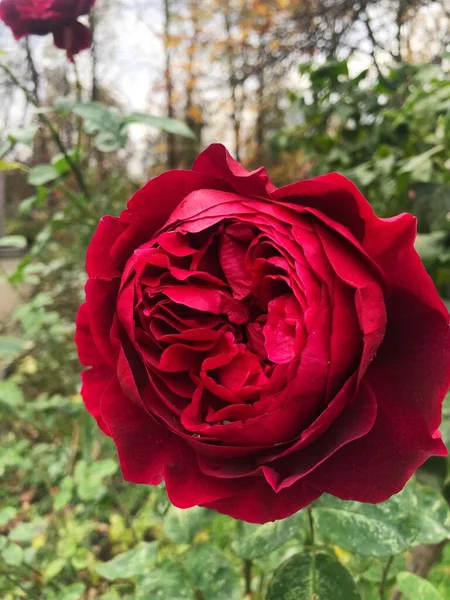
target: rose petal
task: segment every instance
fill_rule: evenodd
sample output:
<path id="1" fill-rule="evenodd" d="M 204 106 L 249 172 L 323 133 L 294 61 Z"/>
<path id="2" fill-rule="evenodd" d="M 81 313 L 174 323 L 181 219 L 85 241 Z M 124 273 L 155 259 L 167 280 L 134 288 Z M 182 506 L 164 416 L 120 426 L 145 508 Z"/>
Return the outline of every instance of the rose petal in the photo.
<path id="1" fill-rule="evenodd" d="M 202 504 L 203 506 L 242 520 L 253 523 L 262 523 L 287 518 L 320 497 L 321 492 L 301 480 L 294 484 L 289 488 L 276 493 L 272 489 L 262 477 L 249 478 L 247 485 L 240 494 L 233 495 L 228 498 Z"/>
<path id="2" fill-rule="evenodd" d="M 242 488 L 242 482 L 239 480 L 228 480 L 220 479 L 206 475 L 200 470 L 195 452 L 185 445 L 183 448 L 179 448 L 179 454 L 171 460 L 166 463 L 164 470 L 164 477 L 167 493 L 172 503 L 179 508 L 189 508 L 193 506 L 218 501 L 238 493 Z"/>
<path id="3" fill-rule="evenodd" d="M 104 363 L 105 361 L 101 353 L 100 353 L 93 340 L 89 320 L 89 310 L 86 302 L 79 307 L 76 319 L 76 329 L 75 340 L 80 361 L 85 366 L 99 365 Z"/>
<path id="4" fill-rule="evenodd" d="M 269 195 L 276 190 L 276 186 L 272 184 L 265 169 L 262 167 L 250 173 L 245 169 L 235 160 L 231 156 L 225 147 L 220 144 L 211 144 L 208 148 L 201 153 L 195 161 L 193 167 L 193 171 L 196 172 L 211 175 L 232 185 L 235 190 L 240 193 L 251 196 L 264 196 Z"/>
<path id="5" fill-rule="evenodd" d="M 100 277 L 110 279 L 114 277 L 120 276 L 120 272 L 113 263 L 110 254 L 111 249 L 114 243 L 117 239 L 127 228 L 128 224 L 115 217 L 106 216 L 101 219 L 93 236 L 87 251 L 86 262 L 86 269 L 89 277 Z"/>
<path id="6" fill-rule="evenodd" d="M 90 48 L 92 41 L 92 35 L 90 30 L 84 25 L 76 20 L 69 24 L 61 26 L 57 29 L 53 31 L 54 43 L 57 48 L 66 50 L 69 60 L 73 61 L 73 56 L 81 51 Z"/>
<path id="7" fill-rule="evenodd" d="M 369 434 L 341 449 L 323 465 L 308 476 L 308 482 L 322 490 L 342 498 L 368 502 L 381 502 L 400 491 L 417 468 L 430 456 L 447 454 L 437 430 L 441 419 L 441 403 L 450 383 L 450 337 L 448 325 L 438 312 L 424 305 L 413 296 L 397 290 L 388 302 L 388 326 L 385 339 L 376 358 L 366 376 L 366 380 L 374 393 L 379 407 L 375 425 Z"/>
<path id="8" fill-rule="evenodd" d="M 106 434 L 110 436 L 111 434 L 108 426 L 105 422 L 101 414 L 101 400 L 104 393 L 111 381 L 115 376 L 114 370 L 106 366 L 101 367 L 97 366 L 83 372 L 81 376 L 82 382 L 81 395 L 88 411 L 95 419 L 100 429 Z"/>
<path id="9" fill-rule="evenodd" d="M 115 309 L 115 305 L 119 283 L 118 277 L 110 281 L 97 279 L 89 279 L 86 284 L 85 290 L 86 294 L 86 301 L 93 343 L 95 344 L 105 361 L 112 365 L 115 363 L 115 357 L 113 349 L 111 345 L 110 336 Z"/>
<path id="10" fill-rule="evenodd" d="M 113 378 L 102 396 L 101 405 L 101 414 L 108 426 L 117 448 L 122 471 L 126 480 L 136 483 L 157 485 L 162 481 L 166 464 L 172 460 L 182 442 L 172 435 L 144 411 L 125 396 L 117 378 Z"/>
<path id="11" fill-rule="evenodd" d="M 132 221 L 131 225 L 117 240 L 112 248 L 111 257 L 115 264 L 122 268 L 135 249 L 152 239 L 165 224 L 173 212 L 183 201 L 187 196 L 196 190 L 207 189 L 215 190 L 228 189 L 226 184 L 206 174 L 195 173 L 191 171 L 176 170 L 167 172 L 149 181 L 143 188 L 136 192 L 128 203 L 128 212 Z"/>
<path id="12" fill-rule="evenodd" d="M 368 433 L 373 426 L 376 418 L 377 408 L 375 397 L 368 384 L 363 384 L 355 400 L 334 422 L 330 428 L 314 443 L 303 449 L 289 455 L 285 458 L 271 463 L 270 467 L 263 467 L 264 474 L 268 482 L 276 492 L 289 487 L 298 480 L 306 476 L 320 465 L 324 463 L 342 447 L 356 439 L 360 438 Z"/>

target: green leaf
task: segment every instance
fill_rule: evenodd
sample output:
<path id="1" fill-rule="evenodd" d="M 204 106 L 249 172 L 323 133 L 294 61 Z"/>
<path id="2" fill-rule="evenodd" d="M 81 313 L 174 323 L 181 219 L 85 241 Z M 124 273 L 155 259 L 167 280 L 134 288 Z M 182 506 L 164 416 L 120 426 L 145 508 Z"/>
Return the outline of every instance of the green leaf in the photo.
<path id="1" fill-rule="evenodd" d="M 119 466 L 116 460 L 111 458 L 109 459 L 100 460 L 95 462 L 89 466 L 89 472 L 91 477 L 96 478 L 100 480 L 106 477 L 114 475 L 118 470 Z"/>
<path id="2" fill-rule="evenodd" d="M 10 544 L 2 550 L 1 555 L 5 563 L 11 566 L 18 566 L 22 564 L 23 560 L 23 549 L 19 545 L 15 544 Z"/>
<path id="3" fill-rule="evenodd" d="M 104 459 L 88 465 L 84 460 L 78 461 L 75 467 L 74 474 L 74 479 L 77 486 L 77 493 L 81 500 L 86 501 L 100 499 L 107 490 L 103 485 L 103 479 L 116 473 L 118 469 L 117 461 L 110 459 Z"/>
<path id="4" fill-rule="evenodd" d="M 43 164 L 35 167 L 30 170 L 28 174 L 28 182 L 30 185 L 37 186 L 46 184 L 59 178 L 60 174 L 58 170 L 54 165 L 48 164 Z"/>
<path id="5" fill-rule="evenodd" d="M 17 514 L 17 509 L 13 507 L 6 507 L 1 509 L 0 510 L 0 527 L 3 527 L 5 525 L 14 518 Z"/>
<path id="6" fill-rule="evenodd" d="M 117 135 L 113 133 L 102 131 L 95 138 L 95 144 L 98 150 L 105 153 L 113 152 L 119 150 L 125 146 L 127 141 L 127 137 L 123 134 Z"/>
<path id="7" fill-rule="evenodd" d="M 447 234 L 445 231 L 435 231 L 428 234 L 417 234 L 415 242 L 415 248 L 423 261 L 437 260 L 444 252 L 444 244 Z"/>
<path id="8" fill-rule="evenodd" d="M 185 137 L 195 139 L 196 137 L 193 131 L 183 122 L 172 118 L 149 115 L 144 113 L 135 112 L 131 114 L 124 119 L 124 124 L 130 124 L 137 123 L 146 124 L 164 131 Z"/>
<path id="9" fill-rule="evenodd" d="M 0 158 L 4 156 L 13 148 L 14 144 L 14 143 L 9 137 L 1 144 L 0 145 Z"/>
<path id="10" fill-rule="evenodd" d="M 16 248 L 23 249 L 27 247 L 27 241 L 25 237 L 20 235 L 11 235 L 5 236 L 0 238 L 0 247 L 12 247 Z"/>
<path id="11" fill-rule="evenodd" d="M 313 74 L 322 78 L 336 78 L 339 76 L 347 76 L 349 72 L 348 69 L 348 65 L 347 61 L 341 61 L 332 59 L 327 61 L 324 65 L 315 66 L 313 69 Z"/>
<path id="12" fill-rule="evenodd" d="M 446 539 L 450 538 L 450 510 L 447 502 L 435 489 L 416 483 L 410 486 L 411 498 L 413 509 L 421 527 L 419 533 L 414 541 L 414 545 L 421 544 L 436 544 Z"/>
<path id="13" fill-rule="evenodd" d="M 73 112 L 85 119 L 85 129 L 90 134 L 98 133 L 95 138 L 95 144 L 98 149 L 103 152 L 111 152 L 116 151 L 125 146 L 127 142 L 127 138 L 126 134 L 123 130 L 123 121 L 121 116 L 114 110 L 100 103 L 93 102 L 91 103 L 77 103 L 73 108 Z"/>
<path id="14" fill-rule="evenodd" d="M 23 352 L 24 346 L 23 341 L 18 338 L 7 336 L 0 336 L 0 358 L 12 358 L 18 355 Z"/>
<path id="15" fill-rule="evenodd" d="M 45 527 L 45 523 L 41 519 L 37 519 L 32 522 L 26 523 L 20 523 L 13 529 L 11 531 L 8 536 L 11 541 L 18 542 L 29 542 L 33 539 L 38 536 L 44 531 Z"/>
<path id="16" fill-rule="evenodd" d="M 194 590 L 193 586 L 189 580 L 189 574 L 177 563 L 170 561 L 166 561 L 139 580 L 136 591 L 136 600 L 147 600 L 151 598 L 153 600 L 192 600 L 194 597 Z"/>
<path id="17" fill-rule="evenodd" d="M 19 212 L 20 216 L 28 216 L 32 211 L 36 204 L 38 199 L 37 195 L 33 195 L 21 201 L 19 205 Z"/>
<path id="18" fill-rule="evenodd" d="M 405 600 L 444 600 L 434 586 L 429 581 L 409 572 L 405 571 L 397 574 L 397 583 L 399 590 L 406 596 Z"/>
<path id="19" fill-rule="evenodd" d="M 157 542 L 139 542 L 133 549 L 118 555 L 111 560 L 95 567 L 95 571 L 103 577 L 111 581 L 118 579 L 125 579 L 139 575 L 141 575 L 150 570 L 154 563 L 156 558 L 157 548 Z"/>
<path id="20" fill-rule="evenodd" d="M 191 548 L 186 557 L 186 567 L 190 575 L 194 585 L 202 594 L 205 599 L 224 600 L 233 600 L 240 597 L 239 590 L 239 579 L 231 564 L 225 556 L 213 546 L 209 544 L 200 544 Z"/>
<path id="21" fill-rule="evenodd" d="M 252 559 L 265 556 L 289 540 L 300 535 L 304 521 L 303 512 L 299 512 L 294 515 L 285 519 L 260 525 L 245 523 L 240 524 L 236 538 L 232 545 L 234 552 L 244 559 Z"/>
<path id="22" fill-rule="evenodd" d="M 70 95 L 57 98 L 52 106 L 42 106 L 35 109 L 35 114 L 46 114 L 56 112 L 62 115 L 66 115 L 71 112 L 76 102 L 76 97 L 74 94 L 70 94 Z"/>
<path id="23" fill-rule="evenodd" d="M 63 174 L 71 170 L 71 168 L 68 161 L 66 157 L 63 153 L 57 153 L 52 159 L 51 163 L 53 167 L 57 170 L 59 174 Z M 77 162 L 78 160 L 78 152 L 75 148 L 67 153 L 69 157 L 72 161 Z"/>
<path id="24" fill-rule="evenodd" d="M 371 163 L 363 163 L 351 170 L 351 175 L 360 185 L 364 186 L 368 186 L 374 182 L 377 178 L 376 172 Z"/>
<path id="25" fill-rule="evenodd" d="M 10 162 L 2 160 L 0 160 L 0 171 L 22 170 L 26 170 L 24 166 L 17 162 Z"/>
<path id="26" fill-rule="evenodd" d="M 267 590 L 266 600 L 361 600 L 354 582 L 348 571 L 332 556 L 320 553 L 321 554 L 297 554 L 285 561 L 275 572 Z"/>
<path id="27" fill-rule="evenodd" d="M 419 532 L 420 526 L 411 509 L 409 490 L 405 490 L 385 502 L 376 505 L 349 501 L 344 501 L 326 494 L 313 505 L 313 517 L 318 530 L 323 537 L 345 550 L 367 556 L 385 556 L 397 554 L 409 548 L 415 540 Z"/>
<path id="28" fill-rule="evenodd" d="M 46 582 L 52 579 L 58 575 L 64 568 L 66 564 L 66 559 L 60 558 L 56 558 L 49 563 L 44 569 L 43 578 Z"/>
<path id="29" fill-rule="evenodd" d="M 107 592 L 99 596 L 99 600 L 123 600 L 123 595 L 119 595 L 118 591 L 114 588 L 110 588 Z M 134 597 L 133 600 L 137 600 Z"/>
<path id="30" fill-rule="evenodd" d="M 425 182 L 430 181 L 432 170 L 432 166 L 431 157 L 446 149 L 443 145 L 438 145 L 405 161 L 402 167 L 400 168 L 399 173 L 412 173 L 412 176 L 415 181 L 423 181 Z"/>
<path id="31" fill-rule="evenodd" d="M 60 600 L 80 600 L 84 593 L 86 589 L 86 585 L 83 583 L 75 583 L 65 587 L 60 590 L 61 595 L 59 596 Z"/>
<path id="32" fill-rule="evenodd" d="M 95 102 L 91 102 L 89 103 L 79 103 L 75 104 L 72 110 L 77 115 L 81 117 L 97 128 L 97 130 L 105 131 L 118 134 L 122 125 L 122 119 L 118 113 L 105 105 Z"/>
<path id="33" fill-rule="evenodd" d="M 55 511 L 59 510 L 65 506 L 71 501 L 73 492 L 74 482 L 71 476 L 67 476 L 61 481 L 60 488 L 58 492 L 54 498 L 54 502 L 53 506 Z"/>
<path id="34" fill-rule="evenodd" d="M 20 405 L 24 403 L 24 398 L 21 390 L 15 382 L 11 380 L 0 380 L 0 403 L 12 408 L 16 408 Z"/>
<path id="35" fill-rule="evenodd" d="M 164 519 L 164 534 L 173 542 L 179 544 L 186 544 L 190 543 L 197 532 L 209 523 L 209 521 L 216 515 L 212 511 L 201 507 L 195 507 L 188 509 L 180 509 L 171 505 L 167 514 Z"/>
<path id="36" fill-rule="evenodd" d="M 345 563 L 347 568 L 355 575 L 355 566 L 359 564 L 360 568 L 356 570 L 356 572 L 364 581 L 379 584 L 385 577 L 387 582 L 394 580 L 399 572 L 406 569 L 406 559 L 404 553 L 393 557 L 378 559 L 353 555 L 352 556 L 348 563 Z M 385 572 L 388 561 L 390 562 L 388 573 Z"/>
<path id="37" fill-rule="evenodd" d="M 31 145 L 38 130 L 40 126 L 36 125 L 31 125 L 21 129 L 16 130 L 9 134 L 9 138 L 16 143 L 20 143 L 28 145 Z"/>
<path id="38" fill-rule="evenodd" d="M 54 103 L 54 111 L 64 114 L 70 112 L 73 108 L 76 102 L 76 98 L 75 94 L 69 94 L 69 95 L 57 98 Z"/>

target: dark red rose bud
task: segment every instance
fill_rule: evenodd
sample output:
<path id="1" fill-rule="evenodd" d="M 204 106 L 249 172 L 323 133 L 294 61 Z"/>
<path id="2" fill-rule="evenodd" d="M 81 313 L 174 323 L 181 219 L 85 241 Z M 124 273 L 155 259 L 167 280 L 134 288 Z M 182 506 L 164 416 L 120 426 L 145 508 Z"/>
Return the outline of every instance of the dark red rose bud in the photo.
<path id="1" fill-rule="evenodd" d="M 0 5 L 0 18 L 6 25 L 10 27 L 16 39 L 31 35 L 42 35 L 53 34 L 55 45 L 59 48 L 66 50 L 69 59 L 73 61 L 73 56 L 82 50 L 90 47 L 92 39 L 89 29 L 76 20 L 79 16 L 88 14 L 96 0 L 1 0 Z"/>
<path id="2" fill-rule="evenodd" d="M 177 507 L 205 506 L 244 520 L 260 523 L 289 516 L 326 492 L 347 499 L 378 503 L 397 493 L 428 456 L 447 454 L 439 432 L 442 401 L 450 382 L 450 341 L 448 313 L 413 247 L 417 221 L 409 214 L 380 220 L 354 184 L 335 173 L 276 189 L 263 168 L 250 173 L 234 161 L 223 146 L 213 145 L 200 155 L 191 171 L 170 171 L 154 179 L 134 195 L 119 218 L 103 217 L 88 249 L 86 300 L 78 312 L 76 340 L 81 361 L 92 368 L 83 373 L 82 397 L 101 429 L 115 440 L 125 479 L 136 483 L 157 484 L 164 479 L 170 499 Z"/>

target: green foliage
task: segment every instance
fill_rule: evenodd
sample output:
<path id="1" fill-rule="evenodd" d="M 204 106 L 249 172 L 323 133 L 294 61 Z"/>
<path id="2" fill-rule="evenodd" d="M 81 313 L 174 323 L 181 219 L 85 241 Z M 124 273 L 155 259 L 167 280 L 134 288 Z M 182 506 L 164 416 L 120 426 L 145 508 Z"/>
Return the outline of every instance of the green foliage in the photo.
<path id="1" fill-rule="evenodd" d="M 91 102 L 89 103 L 76 103 L 72 109 L 73 113 L 79 116 L 85 120 L 85 128 L 88 133 L 95 135 L 95 144 L 98 150 L 104 153 L 113 152 L 125 147 L 127 140 L 127 129 L 130 124 L 138 123 L 149 125 L 155 128 L 188 138 L 195 138 L 194 134 L 185 123 L 172 118 L 154 116 L 141 113 L 133 113 L 123 118 L 117 111 L 97 102 Z"/>
<path id="2" fill-rule="evenodd" d="M 132 549 L 116 556 L 111 560 L 96 567 L 96 572 L 103 577 L 111 581 L 118 579 L 126 579 L 145 574 L 152 566 L 156 558 L 157 546 L 157 542 L 140 542 Z"/>
<path id="3" fill-rule="evenodd" d="M 233 549 L 237 555 L 245 559 L 252 559 L 266 556 L 282 545 L 286 542 L 296 537 L 300 538 L 304 524 L 304 514 L 300 512 L 284 520 L 258 525 L 247 523 L 242 523 L 238 529 L 236 538 L 232 545 Z"/>
<path id="4" fill-rule="evenodd" d="M 418 485 L 410 484 L 403 491 L 386 502 L 375 505 L 344 501 L 334 497 L 325 495 L 315 503 L 313 514 L 318 531 L 325 538 L 347 550 L 361 555 L 382 557 L 397 554 L 416 544 L 437 543 L 450 537 L 450 510 L 444 499 L 433 489 Z"/>
<path id="5" fill-rule="evenodd" d="M 187 544 L 191 542 L 197 532 L 201 529 L 214 517 L 214 513 L 207 509 L 199 507 L 195 507 L 183 510 L 170 505 L 164 521 L 164 532 L 168 539 L 177 544 Z"/>
<path id="6" fill-rule="evenodd" d="M 236 572 L 228 558 L 211 544 L 198 544 L 191 549 L 187 554 L 185 564 L 186 569 L 189 573 L 195 588 L 201 592 L 205 598 L 213 598 L 217 600 L 233 600 L 239 597 L 239 580 Z"/>
<path id="7" fill-rule="evenodd" d="M 193 139 L 195 139 L 195 135 L 189 127 L 184 123 L 178 120 L 172 118 L 149 115 L 142 113 L 132 113 L 123 121 L 128 124 L 138 123 L 148 125 L 173 134 Z"/>
<path id="8" fill-rule="evenodd" d="M 35 167 L 30 170 L 28 176 L 28 183 L 31 185 L 38 186 L 46 184 L 50 182 L 54 181 L 59 178 L 60 174 L 59 170 L 53 165 L 49 165 L 43 164 Z"/>
<path id="9" fill-rule="evenodd" d="M 434 586 L 428 581 L 409 572 L 402 572 L 397 575 L 397 582 L 399 590 L 405 595 L 405 600 L 444 600 Z"/>
<path id="10" fill-rule="evenodd" d="M 176 600 L 193 600 L 195 589 L 189 579 L 189 575 L 185 569 L 179 564 L 170 561 L 166 561 L 158 567 L 154 569 L 139 581 L 136 597 L 136 600 L 144 600 L 151 598 L 157 600 L 165 600 L 169 598 Z"/>
<path id="11" fill-rule="evenodd" d="M 315 599 L 326 600 L 360 600 L 360 596 L 350 574 L 336 559 L 328 554 L 296 554 L 281 565 L 274 575 L 269 585 L 266 600 L 311 600 Z"/>
<path id="12" fill-rule="evenodd" d="M 23 169 L 23 167 L 20 163 L 14 162 L 10 162 L 2 160 L 0 160 L 0 171 L 2 171 L 21 170 Z"/>
<path id="13" fill-rule="evenodd" d="M 448 108 L 450 100 L 450 83 L 444 71 L 440 71 L 431 65 L 402 64 L 394 67 L 386 77 L 374 78 L 372 72 L 365 70 L 356 76 L 350 75 L 346 62 L 333 61 L 322 66 L 312 64 L 302 65 L 300 71 L 306 84 L 302 90 L 291 94 L 292 114 L 297 124 L 278 133 L 272 142 L 276 151 L 304 151 L 305 159 L 311 162 L 312 173 L 324 173 L 328 171 L 339 171 L 357 183 L 381 216 L 388 216 L 407 210 L 420 214 L 422 229 L 438 224 L 450 207 L 447 194 L 450 181 L 448 166 L 449 139 L 447 133 L 450 129 Z M 430 192 L 436 195 L 436 205 L 430 213 L 423 210 L 423 202 L 429 203 Z"/>
<path id="14" fill-rule="evenodd" d="M 7 358 L 18 356 L 22 351 L 24 346 L 23 341 L 17 338 L 9 336 L 0 336 L 0 359 L 2 358 L 9 357 Z"/>
<path id="15" fill-rule="evenodd" d="M 401 500 L 396 497 L 383 504 L 373 505 L 344 501 L 326 495 L 314 511 L 314 517 L 319 532 L 333 543 L 349 551 L 370 556 L 387 556 L 402 552 L 411 546 L 419 533 L 419 529 L 413 514 L 405 512 Z"/>

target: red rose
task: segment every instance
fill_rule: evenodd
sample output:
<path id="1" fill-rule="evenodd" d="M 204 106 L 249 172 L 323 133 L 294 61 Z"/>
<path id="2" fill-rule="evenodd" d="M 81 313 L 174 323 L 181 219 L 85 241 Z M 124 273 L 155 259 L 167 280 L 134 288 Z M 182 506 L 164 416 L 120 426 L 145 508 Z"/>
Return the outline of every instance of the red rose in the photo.
<path id="1" fill-rule="evenodd" d="M 86 299 L 78 314 L 76 339 L 81 362 L 93 367 L 83 373 L 82 397 L 101 429 L 115 440 L 124 477 L 135 483 L 158 484 L 164 479 L 170 499 L 177 507 L 205 506 L 250 522 L 264 522 L 289 516 L 325 492 L 357 501 L 381 502 L 400 490 L 418 466 L 431 456 L 446 454 L 439 432 L 442 399 L 450 383 L 450 342 L 448 314 L 413 247 L 417 221 L 409 214 L 380 220 L 353 183 L 335 173 L 276 189 L 263 168 L 249 173 L 233 160 L 222 145 L 214 145 L 200 155 L 191 171 L 170 171 L 154 179 L 134 195 L 119 218 L 103 217 L 88 249 Z"/>
<path id="2" fill-rule="evenodd" d="M 52 33 L 54 37 L 54 42 L 57 47 L 66 50 L 70 60 L 79 52 L 90 47 L 92 40 L 90 30 L 76 19 L 81 15 L 89 14 L 90 9 L 95 5 L 95 0 L 1 0 L 0 5 L 0 20 L 10 27 L 16 39 L 31 35 L 45 35 Z"/>

